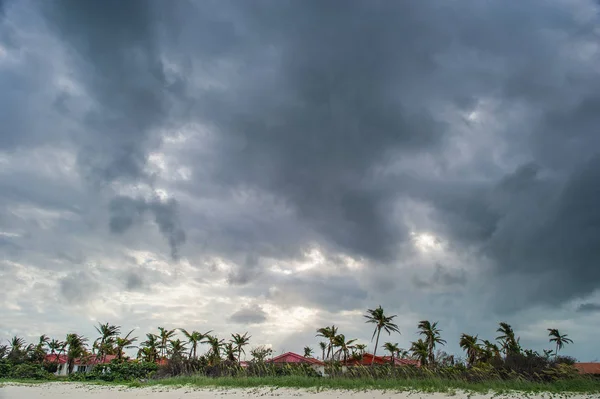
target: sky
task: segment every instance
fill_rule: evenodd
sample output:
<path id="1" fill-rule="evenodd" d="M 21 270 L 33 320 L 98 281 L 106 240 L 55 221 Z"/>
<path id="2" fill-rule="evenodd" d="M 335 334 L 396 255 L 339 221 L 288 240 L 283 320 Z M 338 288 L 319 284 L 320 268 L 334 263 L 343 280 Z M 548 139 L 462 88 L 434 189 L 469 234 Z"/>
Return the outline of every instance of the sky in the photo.
<path id="1" fill-rule="evenodd" d="M 449 353 L 464 356 L 457 343 L 462 332 L 493 340 L 499 321 L 510 322 L 524 346 L 537 350 L 551 348 L 547 328 L 557 328 L 575 341 L 562 352 L 587 362 L 600 359 L 600 137 L 600 2 L 589 0 L 478 1 L 190 0 L 166 1 L 0 0 L 0 340 L 18 335 L 33 339 L 43 333 L 60 338 L 73 331 L 94 339 L 97 322 L 117 324 L 141 337 L 162 327 L 209 331 L 223 338 L 249 331 L 252 346 L 271 345 L 276 353 L 319 347 L 315 329 L 335 323 L 343 334 L 373 346 L 365 312 L 380 305 L 395 318 L 402 333 L 380 338 L 406 348 L 416 339 L 419 320 L 438 321 Z"/>

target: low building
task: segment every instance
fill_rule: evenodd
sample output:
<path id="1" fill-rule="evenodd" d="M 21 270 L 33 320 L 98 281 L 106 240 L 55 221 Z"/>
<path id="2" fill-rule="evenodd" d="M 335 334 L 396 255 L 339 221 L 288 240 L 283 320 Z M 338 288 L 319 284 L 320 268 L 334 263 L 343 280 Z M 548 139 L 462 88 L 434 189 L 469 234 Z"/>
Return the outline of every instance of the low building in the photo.
<path id="1" fill-rule="evenodd" d="M 281 364 L 281 365 L 290 364 L 308 364 L 313 369 L 322 375 L 324 375 L 325 371 L 325 363 L 319 360 L 313 358 L 305 357 L 292 352 L 288 352 L 273 358 L 266 361 L 266 363 Z"/>
<path id="2" fill-rule="evenodd" d="M 83 358 L 79 358 L 74 361 L 73 373 L 84 372 L 90 372 L 97 364 L 108 364 L 118 356 L 114 355 L 107 355 L 102 358 L 98 358 L 94 355 Z M 66 355 L 58 355 L 52 354 L 45 357 L 46 362 L 57 364 L 57 370 L 54 375 L 60 376 L 64 376 L 68 375 L 67 365 L 68 359 Z"/>
<path id="3" fill-rule="evenodd" d="M 370 353 L 365 353 L 361 356 L 356 358 L 355 357 L 348 359 L 345 363 L 346 366 L 367 366 L 376 365 L 391 364 L 392 360 L 390 356 L 376 356 Z M 411 359 L 394 358 L 393 362 L 395 366 L 411 366 L 420 367 L 419 361 Z"/>
<path id="4" fill-rule="evenodd" d="M 578 371 L 581 374 L 600 376 L 600 363 L 575 363 L 574 366 Z"/>

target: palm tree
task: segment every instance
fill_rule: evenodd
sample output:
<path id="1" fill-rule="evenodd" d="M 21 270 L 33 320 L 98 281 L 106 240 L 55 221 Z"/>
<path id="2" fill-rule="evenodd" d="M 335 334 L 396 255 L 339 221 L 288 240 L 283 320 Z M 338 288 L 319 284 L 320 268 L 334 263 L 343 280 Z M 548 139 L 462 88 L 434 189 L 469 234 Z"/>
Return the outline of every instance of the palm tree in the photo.
<path id="1" fill-rule="evenodd" d="M 323 342 L 319 342 L 319 346 L 322 351 L 322 359 L 324 362 L 325 358 L 325 352 L 327 348 L 327 343 Z"/>
<path id="2" fill-rule="evenodd" d="M 381 330 L 386 331 L 390 336 L 392 331 L 400 334 L 400 331 L 397 325 L 392 322 L 396 315 L 389 316 L 385 316 L 383 308 L 379 305 L 376 309 L 368 309 L 367 314 L 363 316 L 367 319 L 366 323 L 371 323 L 376 324 L 372 339 L 377 336 L 374 349 L 373 356 L 371 365 L 373 364 L 375 357 Z"/>
<path id="3" fill-rule="evenodd" d="M 156 362 L 159 355 L 159 351 L 158 351 L 160 344 L 156 335 L 149 333 L 146 334 L 147 340 L 142 342 L 141 343 L 142 349 L 141 349 L 146 361 L 151 362 Z"/>
<path id="4" fill-rule="evenodd" d="M 115 339 L 120 333 L 120 326 L 112 325 L 111 326 L 108 322 L 104 324 L 98 323 L 98 326 L 95 326 L 96 331 L 100 334 L 100 337 L 95 340 L 92 347 L 97 349 L 97 359 L 102 359 L 102 362 L 104 362 L 107 354 L 110 354 L 113 350 Z"/>
<path id="5" fill-rule="evenodd" d="M 397 343 L 386 342 L 383 346 L 384 349 L 390 352 L 391 356 L 391 361 L 392 365 L 395 365 L 395 354 L 399 352 L 400 351 L 399 347 Z"/>
<path id="6" fill-rule="evenodd" d="M 428 363 L 433 366 L 435 365 L 435 357 L 434 353 L 436 345 L 437 344 L 443 345 L 447 342 L 441 338 L 441 330 L 437 328 L 437 322 L 431 323 L 426 320 L 422 320 L 418 325 L 419 330 L 419 334 L 425 336 L 425 341 L 428 346 Z"/>
<path id="7" fill-rule="evenodd" d="M 243 352 L 245 356 L 245 351 L 243 347 L 249 344 L 249 340 L 252 336 L 248 336 L 248 332 L 247 332 L 242 335 L 235 333 L 237 334 L 232 334 L 232 342 L 235 346 L 236 350 L 238 353 L 238 361 L 241 365 L 241 355 Z"/>
<path id="8" fill-rule="evenodd" d="M 49 351 L 50 349 L 50 355 L 55 355 L 56 357 L 55 361 L 58 363 L 60 353 L 62 350 L 63 346 L 63 342 L 59 341 L 55 339 L 53 339 L 47 344 Z"/>
<path id="9" fill-rule="evenodd" d="M 484 345 L 482 349 L 480 345 L 480 352 L 479 356 L 480 358 L 479 360 L 483 362 L 487 362 L 492 359 L 501 359 L 501 351 L 499 347 L 495 344 L 488 340 L 480 340 Z"/>
<path id="10" fill-rule="evenodd" d="M 208 335 L 206 338 L 208 343 L 211 347 L 210 351 L 209 358 L 212 364 L 218 363 L 221 360 L 220 349 L 223 345 L 223 339 L 220 340 L 215 336 Z"/>
<path id="11" fill-rule="evenodd" d="M 481 349 L 477 343 L 478 339 L 478 336 L 473 336 L 463 333 L 460 339 L 459 344 L 462 349 L 466 351 L 467 356 L 467 360 L 468 366 L 473 366 L 476 362 Z"/>
<path id="12" fill-rule="evenodd" d="M 556 346 L 555 355 L 555 360 L 557 359 L 558 353 L 564 346 L 564 345 L 569 344 L 574 342 L 569 338 L 567 334 L 560 334 L 559 330 L 557 329 L 548 329 L 549 333 L 549 338 L 550 336 L 549 342 L 555 342 Z"/>
<path id="13" fill-rule="evenodd" d="M 175 330 L 168 330 L 162 327 L 158 327 L 159 330 L 160 346 L 159 346 L 161 357 L 163 357 L 166 355 L 168 347 L 167 345 L 170 339 L 174 336 L 175 332 Z"/>
<path id="14" fill-rule="evenodd" d="M 171 357 L 171 359 L 180 359 L 184 356 L 183 355 L 186 350 L 185 343 L 179 339 L 175 339 L 173 340 L 169 340 L 168 342 L 169 350 Z"/>
<path id="15" fill-rule="evenodd" d="M 50 342 L 50 338 L 47 335 L 43 334 L 39 337 L 39 341 L 37 347 L 38 349 L 43 350 L 43 347 L 48 345 L 47 344 Z"/>
<path id="16" fill-rule="evenodd" d="M 181 328 L 180 330 L 184 335 L 187 339 L 189 344 L 191 344 L 189 353 L 188 358 L 197 358 L 197 348 L 198 344 L 202 342 L 211 331 L 209 331 L 203 334 L 197 331 L 188 332 L 187 330 Z"/>
<path id="17" fill-rule="evenodd" d="M 413 342 L 410 350 L 412 353 L 412 357 L 420 362 L 422 366 L 427 367 L 428 363 L 429 348 L 427 343 L 421 339 L 417 341 Z"/>
<path id="18" fill-rule="evenodd" d="M 117 358 L 118 360 L 122 360 L 124 349 L 125 349 L 136 348 L 134 347 L 136 346 L 132 345 L 136 340 L 137 342 L 137 337 L 130 337 L 130 336 L 134 330 L 132 330 L 124 337 L 117 337 L 116 340 L 116 350 Z"/>
<path id="19" fill-rule="evenodd" d="M 367 348 L 367 345 L 365 344 L 356 344 L 355 347 L 355 349 L 359 352 L 360 356 L 364 355 L 365 352 Z"/>
<path id="20" fill-rule="evenodd" d="M 228 361 L 235 362 L 236 360 L 236 349 L 234 346 L 233 342 L 228 342 L 223 345 L 223 346 L 225 353 L 226 358 Z"/>
<path id="21" fill-rule="evenodd" d="M 10 341 L 11 353 L 18 353 L 22 351 L 25 344 L 26 343 L 24 339 L 20 337 L 16 336 L 14 336 Z"/>
<path id="22" fill-rule="evenodd" d="M 65 342 L 68 347 L 67 354 L 67 374 L 71 374 L 73 370 L 75 361 L 78 358 L 82 357 L 86 352 L 86 346 L 87 338 L 86 338 L 74 333 L 71 333 L 67 335 Z"/>
<path id="23" fill-rule="evenodd" d="M 401 348 L 399 348 L 399 350 L 397 352 L 397 358 L 400 359 L 404 359 L 408 358 L 409 354 L 409 351 L 405 349 Z"/>
<path id="24" fill-rule="evenodd" d="M 497 331 L 502 334 L 495 339 L 501 343 L 502 349 L 506 356 L 512 354 L 519 353 L 521 349 L 519 343 L 519 339 L 515 338 L 515 334 L 512 328 L 508 323 L 504 322 L 500 322 Z"/>
<path id="25" fill-rule="evenodd" d="M 326 327 L 317 329 L 317 334 L 316 336 L 322 337 L 328 339 L 329 341 L 327 352 L 327 357 L 328 359 L 333 356 L 333 348 L 334 346 L 333 341 L 335 337 L 337 334 L 338 328 L 334 325 L 330 326 L 332 327 Z"/>
<path id="26" fill-rule="evenodd" d="M 314 352 L 312 348 L 308 346 L 306 346 L 302 349 L 304 350 L 304 354 L 303 356 L 307 358 L 312 358 Z"/>
<path id="27" fill-rule="evenodd" d="M 358 340 L 353 339 L 346 341 L 345 334 L 340 334 L 335 336 L 333 342 L 335 347 L 337 347 L 340 349 L 337 351 L 338 357 L 338 361 L 343 354 L 343 362 L 346 363 L 348 355 L 351 349 L 355 348 L 352 344 Z"/>

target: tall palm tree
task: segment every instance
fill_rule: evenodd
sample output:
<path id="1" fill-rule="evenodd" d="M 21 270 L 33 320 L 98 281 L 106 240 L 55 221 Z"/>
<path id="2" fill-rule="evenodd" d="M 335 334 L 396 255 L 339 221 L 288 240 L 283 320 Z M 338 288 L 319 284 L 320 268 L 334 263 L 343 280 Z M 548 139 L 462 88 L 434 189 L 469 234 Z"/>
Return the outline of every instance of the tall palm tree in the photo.
<path id="1" fill-rule="evenodd" d="M 61 350 L 62 347 L 63 349 L 63 342 L 59 341 L 55 339 L 53 339 L 49 341 L 47 345 L 49 350 L 50 350 L 50 355 L 54 355 L 56 356 L 55 360 L 58 364 L 59 357 Z"/>
<path id="2" fill-rule="evenodd" d="M 67 335 L 65 342 L 68 347 L 67 352 L 67 374 L 71 374 L 73 370 L 76 358 L 81 358 L 86 352 L 86 346 L 87 338 L 80 335 L 73 333 Z"/>
<path id="3" fill-rule="evenodd" d="M 169 340 L 168 343 L 168 352 L 170 352 L 171 358 L 172 359 L 180 359 L 183 357 L 186 350 L 185 343 L 179 339 L 175 339 L 173 340 Z"/>
<path id="4" fill-rule="evenodd" d="M 221 359 L 220 350 L 223 345 L 224 340 L 223 339 L 219 340 L 216 336 L 209 335 L 205 338 L 207 339 L 207 343 L 210 345 L 211 349 L 210 348 L 209 358 L 212 364 L 214 364 L 218 363 Z"/>
<path id="5" fill-rule="evenodd" d="M 322 359 L 324 362 L 325 358 L 325 352 L 327 348 L 327 343 L 323 342 L 319 342 L 319 346 L 322 351 Z"/>
<path id="6" fill-rule="evenodd" d="M 427 367 L 428 363 L 429 348 L 427 343 L 421 339 L 412 343 L 410 350 L 412 353 L 412 357 L 420 362 L 422 366 Z"/>
<path id="7" fill-rule="evenodd" d="M 435 365 L 435 357 L 434 352 L 437 344 L 443 345 L 447 342 L 441 338 L 441 330 L 437 326 L 438 322 L 431 323 L 426 320 L 421 320 L 418 325 L 419 330 L 419 334 L 425 336 L 425 341 L 428 346 L 428 363 L 433 366 Z"/>
<path id="8" fill-rule="evenodd" d="M 182 328 L 180 330 L 186 338 L 191 346 L 188 357 L 190 358 L 197 358 L 197 350 L 198 344 L 202 343 L 202 342 L 211 331 L 209 331 L 203 334 L 197 331 L 188 332 L 188 331 Z"/>
<path id="9" fill-rule="evenodd" d="M 22 338 L 17 336 L 14 336 L 10 341 L 11 353 L 17 353 L 22 351 L 24 346 L 25 346 L 26 341 Z"/>
<path id="10" fill-rule="evenodd" d="M 247 332 L 242 335 L 235 333 L 237 334 L 232 334 L 232 343 L 234 344 L 235 348 L 238 353 L 238 361 L 241 365 L 241 355 L 243 352 L 245 356 L 245 351 L 243 347 L 249 344 L 249 341 L 251 337 L 252 336 L 248 336 L 248 332 Z"/>
<path id="11" fill-rule="evenodd" d="M 332 327 L 326 327 L 317 329 L 317 334 L 316 336 L 325 338 L 329 341 L 328 346 L 327 353 L 327 357 L 328 359 L 332 358 L 333 354 L 333 348 L 334 346 L 333 341 L 335 337 L 337 334 L 338 328 L 334 325 L 330 326 Z"/>
<path id="12" fill-rule="evenodd" d="M 555 355 L 555 361 L 557 358 L 558 354 L 559 350 L 560 350 L 567 344 L 573 343 L 573 342 L 570 338 L 569 339 L 567 334 L 560 334 L 559 330 L 557 329 L 548 329 L 549 333 L 549 338 L 550 336 L 549 342 L 555 342 L 556 346 Z"/>
<path id="13" fill-rule="evenodd" d="M 338 361 L 343 355 L 343 362 L 346 363 L 347 359 L 350 352 L 354 347 L 352 344 L 358 340 L 356 339 L 346 340 L 346 339 L 344 334 L 340 334 L 335 336 L 333 342 L 334 346 L 340 348 L 337 352 L 338 356 Z"/>
<path id="14" fill-rule="evenodd" d="M 160 343 L 157 336 L 148 332 L 146 335 L 147 339 L 139 344 L 142 346 L 141 350 L 145 360 L 149 362 L 154 362 L 158 359 L 159 353 L 159 349 Z"/>
<path id="15" fill-rule="evenodd" d="M 222 346 L 224 350 L 226 359 L 229 361 L 233 362 L 237 361 L 236 356 L 236 349 L 233 343 L 234 342 L 230 342 L 226 343 Z"/>
<path id="16" fill-rule="evenodd" d="M 390 352 L 391 356 L 391 364 L 395 366 L 395 354 L 399 352 L 400 350 L 398 343 L 396 343 L 386 342 L 383 346 L 384 349 Z"/>
<path id="17" fill-rule="evenodd" d="M 158 327 L 159 332 L 158 336 L 160 340 L 160 347 L 159 345 L 160 353 L 161 357 L 163 357 L 167 354 L 169 340 L 174 336 L 175 332 L 175 330 L 168 330 L 162 327 Z"/>
<path id="18" fill-rule="evenodd" d="M 308 346 L 306 346 L 303 348 L 304 354 L 303 356 L 307 358 L 312 358 L 314 352 L 312 348 Z"/>
<path id="19" fill-rule="evenodd" d="M 43 347 L 48 346 L 46 345 L 50 342 L 50 338 L 47 335 L 43 334 L 39 337 L 39 339 L 37 347 L 38 348 L 43 350 Z"/>
<path id="20" fill-rule="evenodd" d="M 116 345 L 116 350 L 117 358 L 118 360 L 122 360 L 124 351 L 124 349 L 129 349 L 134 348 L 136 347 L 132 344 L 136 341 L 137 341 L 137 337 L 130 337 L 134 330 L 132 330 L 124 337 L 117 337 L 115 341 Z"/>
<path id="21" fill-rule="evenodd" d="M 512 354 L 519 353 L 521 350 L 519 343 L 519 339 L 515 338 L 515 334 L 513 329 L 508 323 L 504 322 L 500 322 L 497 331 L 502 334 L 495 339 L 501 343 L 502 349 L 506 356 Z"/>
<path id="22" fill-rule="evenodd" d="M 120 326 L 112 325 L 107 322 L 104 324 L 98 323 L 98 326 L 94 326 L 99 335 L 100 333 L 100 337 L 95 340 L 93 344 L 93 348 L 97 349 L 97 359 L 102 359 L 102 362 L 104 362 L 107 354 L 110 354 L 113 350 L 115 339 L 120 333 Z"/>
<path id="23" fill-rule="evenodd" d="M 461 336 L 459 343 L 460 347 L 466 352 L 467 356 L 467 360 L 468 366 L 473 366 L 476 362 L 481 349 L 477 342 L 479 337 L 470 335 L 463 333 Z"/>
<path id="24" fill-rule="evenodd" d="M 376 335 L 376 340 L 373 354 L 372 363 L 373 365 L 375 357 L 381 330 L 383 329 L 385 331 L 391 336 L 391 332 L 396 332 L 400 334 L 400 331 L 397 325 L 393 323 L 393 319 L 398 315 L 386 316 L 383 309 L 380 304 L 376 309 L 368 309 L 367 314 L 363 316 L 367 319 L 366 323 L 376 324 L 372 338 L 373 339 Z"/>

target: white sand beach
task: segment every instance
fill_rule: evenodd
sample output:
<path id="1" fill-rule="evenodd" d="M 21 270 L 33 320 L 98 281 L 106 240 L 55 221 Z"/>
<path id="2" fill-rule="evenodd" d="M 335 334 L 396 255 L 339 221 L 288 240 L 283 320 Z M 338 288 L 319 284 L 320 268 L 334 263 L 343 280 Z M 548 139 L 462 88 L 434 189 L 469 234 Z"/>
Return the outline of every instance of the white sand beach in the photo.
<path id="1" fill-rule="evenodd" d="M 176 388 L 158 386 L 143 388 L 130 388 L 122 386 L 107 386 L 72 383 L 60 383 L 26 384 L 8 383 L 0 386 L 0 399 L 33 399 L 37 398 L 56 399 L 67 399 L 71 398 L 84 399 L 140 398 L 157 399 L 209 399 L 222 397 L 233 398 L 256 398 L 263 397 L 294 398 L 327 399 L 444 399 L 452 398 L 459 399 L 467 398 L 471 399 L 516 398 L 527 396 L 528 399 L 547 399 L 553 397 L 568 397 L 574 399 L 592 398 L 596 395 L 582 395 L 522 394 L 516 393 L 507 395 L 489 394 L 485 395 L 460 392 L 444 393 L 402 392 L 382 391 L 378 390 L 354 391 L 328 390 L 319 392 L 306 390 L 267 388 L 234 389 L 218 388 L 194 388 L 190 387 Z"/>

